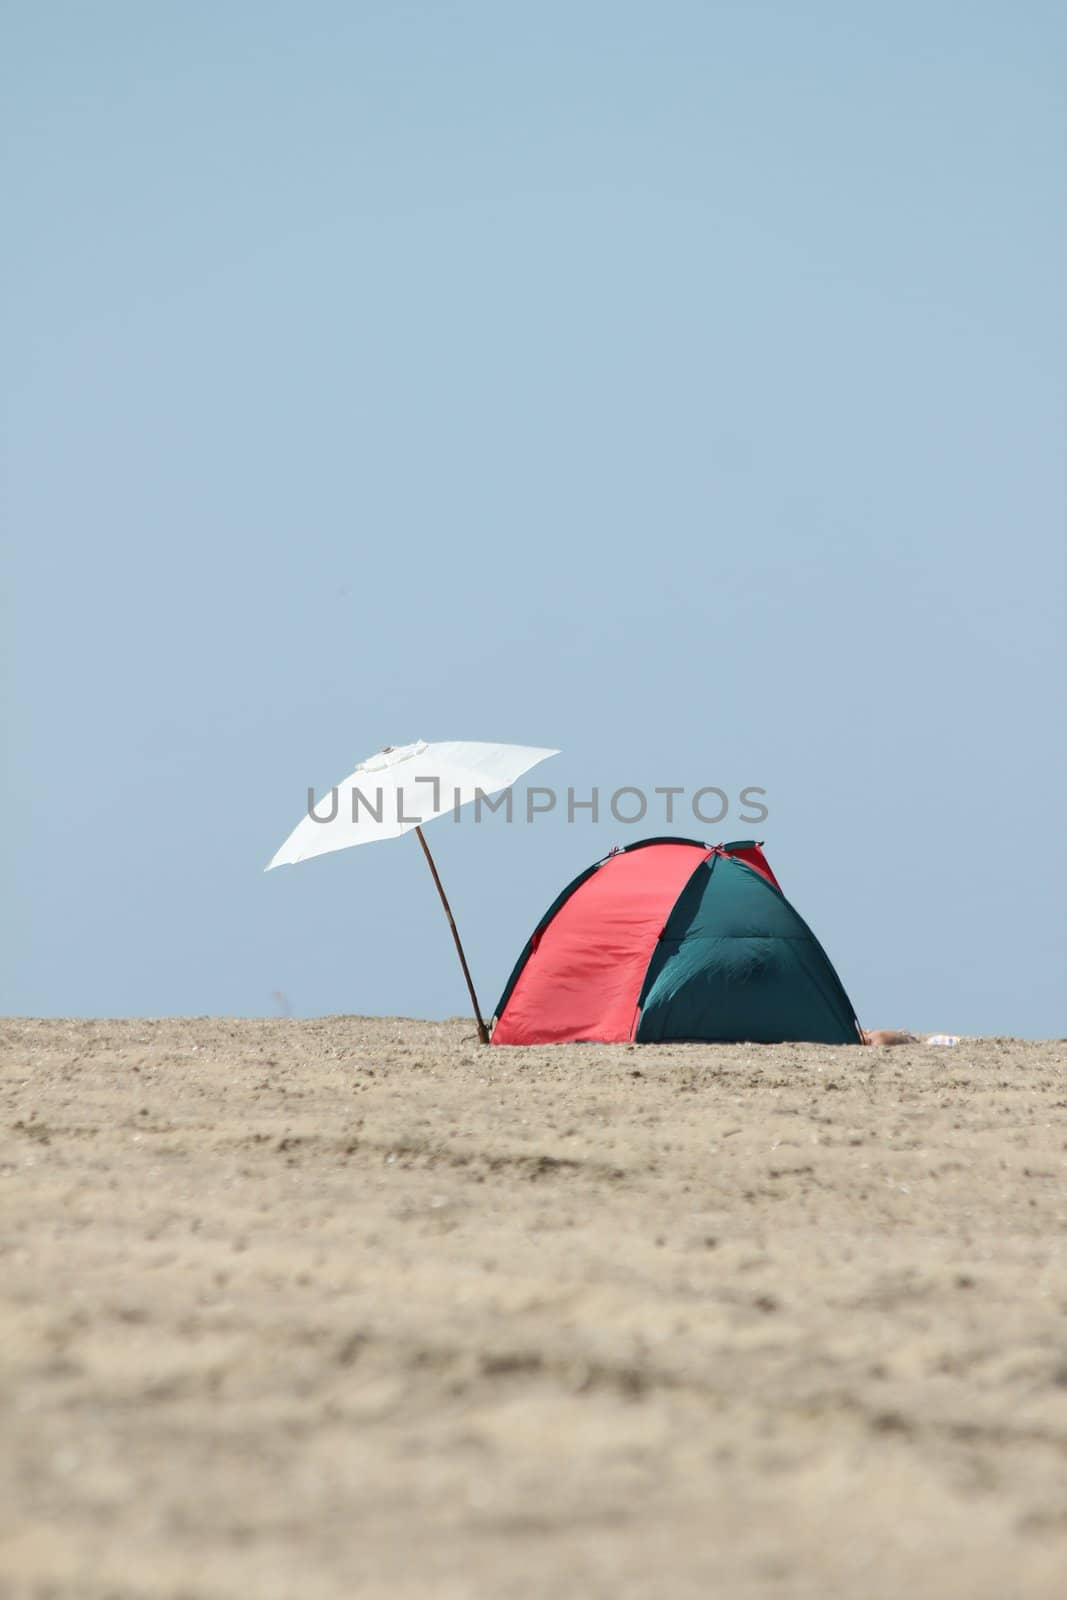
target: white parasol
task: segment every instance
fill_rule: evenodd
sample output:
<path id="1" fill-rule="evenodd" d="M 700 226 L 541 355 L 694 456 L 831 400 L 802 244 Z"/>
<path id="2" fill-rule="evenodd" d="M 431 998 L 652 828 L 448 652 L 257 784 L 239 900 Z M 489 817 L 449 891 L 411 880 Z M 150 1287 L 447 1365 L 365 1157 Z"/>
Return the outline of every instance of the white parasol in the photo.
<path id="1" fill-rule="evenodd" d="M 493 743 L 421 741 L 401 747 L 388 747 L 361 763 L 350 776 L 330 791 L 328 802 L 320 801 L 312 806 L 264 870 L 296 863 L 343 848 L 395 838 L 413 829 L 422 847 L 452 931 L 483 1044 L 489 1041 L 456 925 L 421 825 L 480 798 L 487 798 L 507 788 L 534 765 L 560 752 L 550 749 Z"/>

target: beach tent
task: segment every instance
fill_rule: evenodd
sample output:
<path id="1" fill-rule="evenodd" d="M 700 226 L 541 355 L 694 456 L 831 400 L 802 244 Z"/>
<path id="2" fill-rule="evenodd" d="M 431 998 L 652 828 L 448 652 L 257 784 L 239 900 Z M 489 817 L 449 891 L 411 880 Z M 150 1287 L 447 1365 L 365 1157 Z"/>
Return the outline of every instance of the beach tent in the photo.
<path id="1" fill-rule="evenodd" d="M 782 893 L 758 842 L 746 841 L 713 846 L 678 838 L 654 838 L 614 851 L 576 878 L 550 907 L 521 954 L 497 1007 L 492 1044 L 540 1044 L 573 1041 L 814 1041 L 833 1044 L 861 1043 L 855 1012 L 832 965 L 810 929 Z"/>

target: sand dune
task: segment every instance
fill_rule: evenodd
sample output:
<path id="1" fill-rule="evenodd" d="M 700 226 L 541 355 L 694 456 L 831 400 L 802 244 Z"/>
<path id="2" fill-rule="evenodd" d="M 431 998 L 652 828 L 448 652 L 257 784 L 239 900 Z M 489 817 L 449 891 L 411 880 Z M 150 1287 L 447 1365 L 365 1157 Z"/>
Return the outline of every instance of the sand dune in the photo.
<path id="1" fill-rule="evenodd" d="M 1018 1600 L 1063 1594 L 1067 1559 L 1067 1048 L 989 1039 L 947 1050 L 673 1046 L 506 1050 L 478 1048 L 469 1024 L 341 1017 L 314 1021 L 8 1022 L 0 1025 L 0 1296 L 2 1399 L 0 1594 L 21 1600 L 347 1600 L 351 1597 L 662 1597 Z"/>

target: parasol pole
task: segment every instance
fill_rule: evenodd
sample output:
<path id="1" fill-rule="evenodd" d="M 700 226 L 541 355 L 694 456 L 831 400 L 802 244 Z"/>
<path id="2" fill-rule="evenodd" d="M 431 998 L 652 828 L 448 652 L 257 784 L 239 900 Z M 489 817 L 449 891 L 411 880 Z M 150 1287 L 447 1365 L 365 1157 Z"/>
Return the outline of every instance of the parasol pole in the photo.
<path id="1" fill-rule="evenodd" d="M 472 1005 L 477 1025 L 479 1039 L 482 1044 L 489 1044 L 489 1034 L 481 1015 L 476 993 L 453 915 L 433 858 L 420 826 L 416 825 L 415 832 L 426 858 L 435 885 L 439 894 L 453 937 Z"/>

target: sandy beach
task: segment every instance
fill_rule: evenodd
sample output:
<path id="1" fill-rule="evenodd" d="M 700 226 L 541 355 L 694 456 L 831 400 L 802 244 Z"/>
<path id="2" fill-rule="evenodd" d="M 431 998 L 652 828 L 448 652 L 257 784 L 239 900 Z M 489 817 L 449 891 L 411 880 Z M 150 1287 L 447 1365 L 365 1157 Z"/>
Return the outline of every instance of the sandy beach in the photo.
<path id="1" fill-rule="evenodd" d="M 1067 1045 L 1002 1039 L 884 1050 L 814 1046 L 479 1048 L 469 1023 L 338 1017 L 319 1020 L 10 1021 L 2 1024 L 0 1594 L 7 1600 L 340 1600 L 356 1597 L 533 1600 L 546 1596 L 1019 1600 L 1063 1594 L 1067 1545 Z"/>

